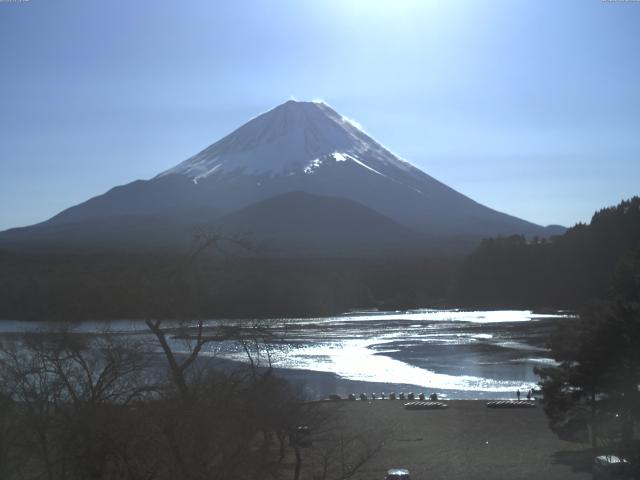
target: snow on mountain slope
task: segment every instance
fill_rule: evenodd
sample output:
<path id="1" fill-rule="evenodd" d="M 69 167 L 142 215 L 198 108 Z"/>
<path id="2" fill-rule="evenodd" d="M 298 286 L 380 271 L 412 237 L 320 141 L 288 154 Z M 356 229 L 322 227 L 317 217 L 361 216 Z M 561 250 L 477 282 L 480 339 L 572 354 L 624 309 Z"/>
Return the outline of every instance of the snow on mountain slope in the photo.
<path id="1" fill-rule="evenodd" d="M 326 104 L 321 102 L 297 102 L 291 100 L 253 119 L 227 136 L 185 161 L 159 175 L 181 174 L 193 179 L 195 183 L 215 173 L 240 173 L 248 175 L 266 175 L 271 176 L 305 174 L 312 174 L 329 162 L 353 162 L 374 173 L 382 175 L 375 166 L 389 165 L 413 173 L 419 172 L 416 168 L 392 154 Z M 363 155 L 375 165 L 369 165 L 362 160 Z"/>
<path id="2" fill-rule="evenodd" d="M 541 227 L 487 208 L 445 185 L 392 153 L 326 104 L 321 102 L 305 102 L 289 101 L 254 118 L 225 137 L 175 167 L 160 174 L 156 179 L 175 176 L 186 178 L 209 192 L 209 200 L 221 210 L 232 211 L 276 195 L 292 191 L 301 191 L 317 195 L 348 198 L 369 207 L 405 225 L 432 235 L 485 235 L 520 233 L 544 236 Z"/>

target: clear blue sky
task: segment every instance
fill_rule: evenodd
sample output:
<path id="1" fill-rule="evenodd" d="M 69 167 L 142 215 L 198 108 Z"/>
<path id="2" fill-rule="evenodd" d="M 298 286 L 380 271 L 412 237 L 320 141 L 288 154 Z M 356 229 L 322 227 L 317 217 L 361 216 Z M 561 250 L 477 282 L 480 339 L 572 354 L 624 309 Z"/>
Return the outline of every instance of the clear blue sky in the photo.
<path id="1" fill-rule="evenodd" d="M 594 211 L 640 192 L 640 3 L 592 0 L 470 1 L 436 0 L 289 0 L 180 0 L 32 0 L 19 3 L 0 2 L 0 229 L 37 222 L 116 185 L 154 176 L 230 132 L 249 118 L 289 99 L 323 99 L 344 115 L 358 121 L 378 141 L 433 176 L 486 205 L 541 224 L 587 222 Z"/>

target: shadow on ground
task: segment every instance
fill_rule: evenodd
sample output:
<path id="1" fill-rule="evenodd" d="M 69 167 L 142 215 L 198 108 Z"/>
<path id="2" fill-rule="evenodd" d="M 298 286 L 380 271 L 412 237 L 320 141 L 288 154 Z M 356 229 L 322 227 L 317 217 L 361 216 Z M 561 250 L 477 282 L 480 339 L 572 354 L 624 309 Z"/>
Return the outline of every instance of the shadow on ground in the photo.
<path id="1" fill-rule="evenodd" d="M 552 457 L 552 463 L 568 466 L 575 472 L 579 472 L 590 473 L 592 469 L 593 460 L 596 455 L 593 449 L 588 449 L 579 451 L 571 450 L 556 451 Z"/>

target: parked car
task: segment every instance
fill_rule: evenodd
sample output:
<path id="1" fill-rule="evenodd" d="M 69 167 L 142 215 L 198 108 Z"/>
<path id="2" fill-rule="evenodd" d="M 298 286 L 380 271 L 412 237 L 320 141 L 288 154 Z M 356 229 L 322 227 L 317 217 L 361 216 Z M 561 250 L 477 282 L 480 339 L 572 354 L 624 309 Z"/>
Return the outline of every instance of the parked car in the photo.
<path id="1" fill-rule="evenodd" d="M 307 448 L 312 445 L 311 432 L 310 428 L 307 426 L 297 426 L 294 433 L 291 439 L 291 446 L 298 447 Z"/>
<path id="2" fill-rule="evenodd" d="M 632 478 L 631 467 L 630 462 L 615 455 L 603 455 L 595 458 L 593 463 L 592 472 L 592 477 L 594 480 L 598 480 L 621 479 Z"/>
<path id="3" fill-rule="evenodd" d="M 386 475 L 385 480 L 410 480 L 410 475 L 409 470 L 401 468 L 394 468 L 388 470 Z"/>

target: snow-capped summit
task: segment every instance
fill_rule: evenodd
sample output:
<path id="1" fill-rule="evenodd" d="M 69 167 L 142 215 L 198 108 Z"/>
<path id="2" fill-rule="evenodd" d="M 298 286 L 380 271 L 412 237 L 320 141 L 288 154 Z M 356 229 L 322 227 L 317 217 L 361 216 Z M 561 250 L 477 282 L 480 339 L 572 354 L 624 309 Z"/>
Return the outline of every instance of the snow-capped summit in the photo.
<path id="1" fill-rule="evenodd" d="M 351 122 L 323 102 L 301 102 L 290 100 L 254 118 L 230 134 L 183 162 L 159 175 L 182 174 L 197 182 L 215 173 L 237 173 L 274 176 L 281 175 L 312 174 L 327 162 L 353 162 L 374 173 L 381 174 L 376 167 L 392 164 L 403 169 L 413 168 L 381 146 Z M 374 165 L 367 165 L 363 160 L 364 156 Z"/>

